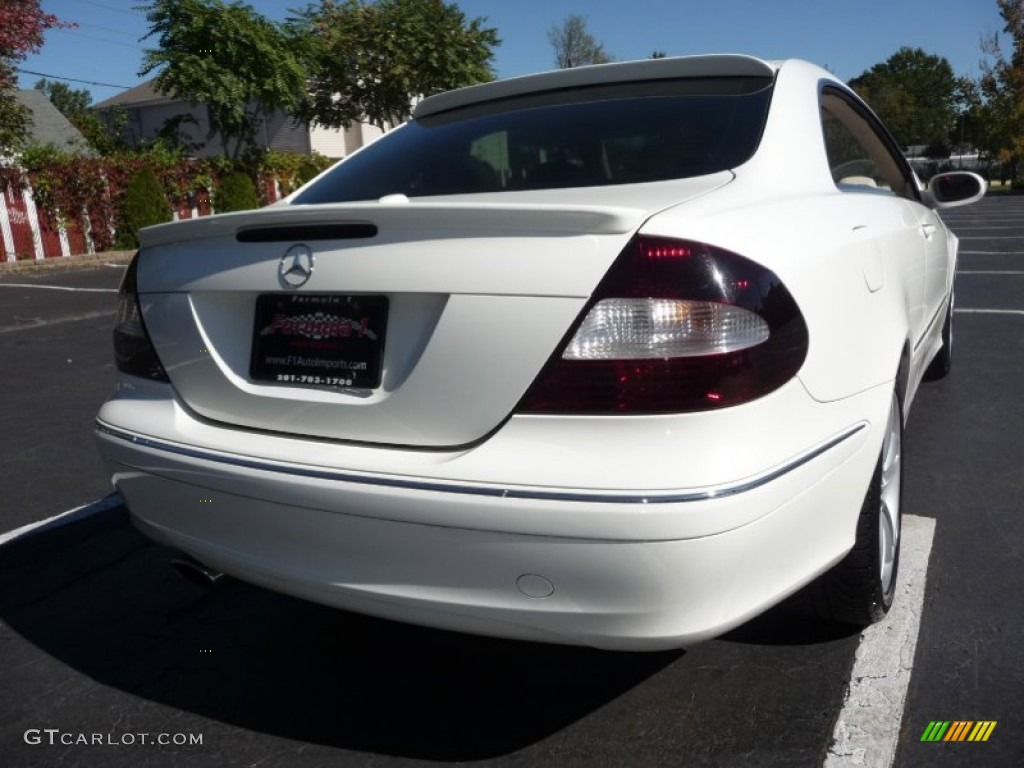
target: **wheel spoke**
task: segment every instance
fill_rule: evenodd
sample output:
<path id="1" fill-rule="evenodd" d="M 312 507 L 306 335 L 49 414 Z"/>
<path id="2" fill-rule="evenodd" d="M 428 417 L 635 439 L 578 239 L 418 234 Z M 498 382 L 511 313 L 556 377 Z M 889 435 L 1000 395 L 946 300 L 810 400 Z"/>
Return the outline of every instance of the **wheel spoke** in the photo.
<path id="1" fill-rule="evenodd" d="M 883 590 L 887 592 L 890 588 L 894 577 L 895 565 L 900 539 L 900 496 L 902 454 L 900 412 L 898 403 L 894 396 L 882 449 L 882 471 L 879 510 L 879 556 L 880 578 Z"/>

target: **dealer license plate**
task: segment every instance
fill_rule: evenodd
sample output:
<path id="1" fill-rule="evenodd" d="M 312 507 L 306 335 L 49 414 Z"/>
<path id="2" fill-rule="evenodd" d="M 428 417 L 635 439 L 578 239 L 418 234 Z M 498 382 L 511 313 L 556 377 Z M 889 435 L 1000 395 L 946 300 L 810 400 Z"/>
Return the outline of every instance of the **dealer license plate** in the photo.
<path id="1" fill-rule="evenodd" d="M 381 384 L 383 350 L 388 312 L 387 296 L 283 294 L 265 294 L 257 297 L 250 372 L 251 379 L 300 386 L 374 388 Z"/>

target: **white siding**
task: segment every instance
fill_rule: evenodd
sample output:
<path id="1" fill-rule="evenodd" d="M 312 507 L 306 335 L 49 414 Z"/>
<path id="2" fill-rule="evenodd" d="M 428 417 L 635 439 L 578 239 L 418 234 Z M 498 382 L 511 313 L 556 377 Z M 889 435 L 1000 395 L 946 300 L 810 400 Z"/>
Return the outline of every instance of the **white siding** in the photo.
<path id="1" fill-rule="evenodd" d="M 279 150 L 288 150 L 306 154 L 317 152 L 331 159 L 339 159 L 345 157 L 384 133 L 381 129 L 365 123 L 355 124 L 346 130 L 329 129 L 316 125 L 307 128 L 304 124 L 292 122 L 292 118 L 277 110 L 258 126 L 255 138 L 257 144 Z M 184 113 L 192 115 L 197 123 L 182 123 L 178 129 L 191 141 L 202 146 L 193 153 L 198 157 L 223 155 L 223 147 L 219 136 L 210 136 L 207 110 L 204 105 L 189 105 L 183 102 L 164 103 L 129 106 L 128 140 L 137 146 L 142 140 L 152 140 L 164 126 L 166 121 Z"/>
<path id="2" fill-rule="evenodd" d="M 276 111 L 265 119 L 256 137 L 257 142 L 278 151 L 290 151 L 309 155 L 311 148 L 310 134 L 305 123 L 297 122 L 281 111 Z"/>
<path id="3" fill-rule="evenodd" d="M 134 130 L 136 142 L 155 138 L 168 120 L 183 114 L 190 114 L 197 123 L 184 122 L 179 125 L 179 132 L 195 144 L 205 144 L 209 131 L 206 106 L 190 105 L 180 102 L 138 107 L 130 109 L 131 118 L 130 125 Z M 200 150 L 195 154 L 202 156 L 220 153 L 219 142 L 214 142 L 218 145 L 211 150 L 206 148 Z"/>
<path id="4" fill-rule="evenodd" d="M 346 130 L 327 128 L 317 125 L 312 125 L 310 131 L 310 140 L 312 150 L 332 159 L 340 159 L 350 153 L 349 147 L 348 134 L 353 131 L 358 132 L 359 126 L 355 125 Z"/>

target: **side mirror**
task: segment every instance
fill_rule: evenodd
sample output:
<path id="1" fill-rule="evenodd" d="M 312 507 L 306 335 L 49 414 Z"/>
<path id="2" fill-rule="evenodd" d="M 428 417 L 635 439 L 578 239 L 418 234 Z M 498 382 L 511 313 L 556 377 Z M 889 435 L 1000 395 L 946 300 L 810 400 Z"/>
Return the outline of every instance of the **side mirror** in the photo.
<path id="1" fill-rule="evenodd" d="M 933 207 L 940 209 L 956 207 L 973 203 L 983 198 L 987 189 L 987 184 L 983 178 L 977 174 L 970 172 L 958 171 L 938 174 L 930 179 L 925 192 L 926 198 Z"/>

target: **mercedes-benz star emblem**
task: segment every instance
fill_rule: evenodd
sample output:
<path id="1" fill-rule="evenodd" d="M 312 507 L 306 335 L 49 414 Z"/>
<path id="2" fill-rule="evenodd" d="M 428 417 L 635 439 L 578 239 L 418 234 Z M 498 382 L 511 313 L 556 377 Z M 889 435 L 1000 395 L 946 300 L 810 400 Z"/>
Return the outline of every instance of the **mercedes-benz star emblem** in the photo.
<path id="1" fill-rule="evenodd" d="M 279 274 L 284 283 L 291 287 L 296 288 L 305 284 L 310 278 L 314 270 L 315 258 L 310 248 L 304 244 L 297 244 L 290 247 L 282 257 L 279 266 Z"/>

